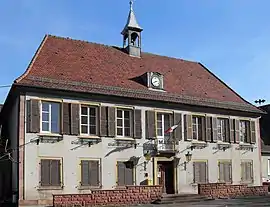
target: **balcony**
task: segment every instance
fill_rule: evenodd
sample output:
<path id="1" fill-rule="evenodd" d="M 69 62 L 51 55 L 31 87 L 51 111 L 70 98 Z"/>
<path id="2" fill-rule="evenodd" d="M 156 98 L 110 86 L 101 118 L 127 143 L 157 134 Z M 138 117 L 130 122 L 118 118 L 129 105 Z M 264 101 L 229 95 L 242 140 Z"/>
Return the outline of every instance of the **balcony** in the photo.
<path id="1" fill-rule="evenodd" d="M 157 152 L 162 153 L 162 152 L 165 153 L 175 153 L 177 151 L 177 147 L 176 147 L 178 144 L 179 143 L 172 138 L 168 137 L 163 137 L 165 138 L 158 138 L 155 140 L 155 144 L 156 146 Z"/>

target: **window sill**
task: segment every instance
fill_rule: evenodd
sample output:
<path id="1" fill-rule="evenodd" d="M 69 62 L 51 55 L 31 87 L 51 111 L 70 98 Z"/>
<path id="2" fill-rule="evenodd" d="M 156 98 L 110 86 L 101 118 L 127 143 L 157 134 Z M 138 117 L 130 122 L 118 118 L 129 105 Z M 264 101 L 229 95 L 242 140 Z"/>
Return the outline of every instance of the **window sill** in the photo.
<path id="1" fill-rule="evenodd" d="M 115 140 L 124 141 L 135 141 L 135 139 L 131 137 L 115 137 Z"/>
<path id="2" fill-rule="evenodd" d="M 64 186 L 38 186 L 37 190 L 63 190 Z"/>
<path id="3" fill-rule="evenodd" d="M 232 144 L 228 142 L 218 141 L 215 143 L 218 145 L 230 145 Z"/>
<path id="4" fill-rule="evenodd" d="M 78 190 L 98 190 L 102 188 L 102 186 L 80 186 L 82 185 L 78 186 Z"/>
<path id="5" fill-rule="evenodd" d="M 79 135 L 78 138 L 85 139 L 101 139 L 101 137 L 94 135 Z"/>
<path id="6" fill-rule="evenodd" d="M 242 142 L 238 144 L 241 146 L 254 146 L 250 143 L 244 143 Z"/>
<path id="7" fill-rule="evenodd" d="M 194 144 L 208 144 L 204 141 L 194 140 L 191 140 L 191 143 Z"/>
<path id="8" fill-rule="evenodd" d="M 39 133 L 38 136 L 45 137 L 62 137 L 64 136 L 60 134 L 48 133 Z"/>

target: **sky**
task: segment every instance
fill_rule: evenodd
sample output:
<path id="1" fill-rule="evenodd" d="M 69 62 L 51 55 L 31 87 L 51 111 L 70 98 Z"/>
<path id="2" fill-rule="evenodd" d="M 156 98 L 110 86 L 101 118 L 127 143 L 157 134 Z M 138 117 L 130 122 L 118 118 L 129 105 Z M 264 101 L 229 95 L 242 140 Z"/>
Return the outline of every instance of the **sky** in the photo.
<path id="1" fill-rule="evenodd" d="M 266 103 L 270 103 L 270 93 L 268 89 L 270 85 L 270 26 L 269 22 L 270 16 L 270 0 L 264 0 L 158 0 L 134 0 L 134 9 L 138 22 L 144 30 L 142 34 L 142 51 L 200 62 L 248 101 L 252 103 L 258 99 L 265 99 Z M 10 88 L 1 88 L 4 85 L 11 85 L 15 79 L 24 72 L 35 53 L 45 34 L 49 34 L 100 43 L 108 45 L 122 46 L 122 37 L 120 33 L 126 22 L 129 10 L 129 0 L 15 0 L 0 0 L 0 8 L 0 103 L 4 102 Z"/>

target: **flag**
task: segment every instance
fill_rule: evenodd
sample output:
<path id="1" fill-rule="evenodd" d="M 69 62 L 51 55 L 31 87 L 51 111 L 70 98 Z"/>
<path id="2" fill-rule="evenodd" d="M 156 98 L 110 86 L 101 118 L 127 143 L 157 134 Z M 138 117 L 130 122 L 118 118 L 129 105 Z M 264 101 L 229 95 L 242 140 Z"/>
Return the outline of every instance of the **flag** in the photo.
<path id="1" fill-rule="evenodd" d="M 175 129 L 179 126 L 179 124 L 175 124 L 177 125 L 174 125 L 169 128 L 164 132 L 166 133 L 172 133 L 174 130 Z"/>

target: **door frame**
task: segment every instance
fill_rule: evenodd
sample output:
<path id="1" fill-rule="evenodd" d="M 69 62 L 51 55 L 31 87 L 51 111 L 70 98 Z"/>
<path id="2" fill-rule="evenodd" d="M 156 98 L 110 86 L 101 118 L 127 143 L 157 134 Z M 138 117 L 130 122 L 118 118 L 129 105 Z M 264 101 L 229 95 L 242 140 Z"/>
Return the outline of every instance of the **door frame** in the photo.
<path id="1" fill-rule="evenodd" d="M 167 157 L 154 157 L 153 160 L 153 174 L 154 174 L 153 178 L 154 182 L 153 181 L 154 185 L 158 185 L 158 176 L 157 178 L 158 172 L 158 164 L 156 164 L 160 161 L 165 162 L 173 162 L 173 166 L 174 170 L 173 169 L 174 179 L 173 177 L 174 185 L 174 191 L 176 195 L 178 193 L 177 176 L 178 178 L 177 174 L 178 170 L 177 171 L 177 166 L 174 160 L 174 157 L 169 158 Z"/>

